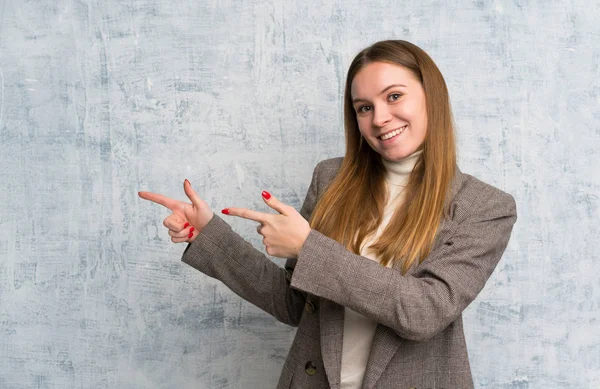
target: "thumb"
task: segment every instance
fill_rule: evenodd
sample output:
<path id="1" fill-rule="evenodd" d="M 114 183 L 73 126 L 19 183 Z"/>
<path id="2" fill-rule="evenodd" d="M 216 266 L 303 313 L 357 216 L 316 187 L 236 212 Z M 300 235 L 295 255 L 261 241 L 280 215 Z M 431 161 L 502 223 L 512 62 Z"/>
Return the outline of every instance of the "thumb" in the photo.
<path id="1" fill-rule="evenodd" d="M 288 211 L 289 206 L 285 204 L 280 201 L 274 196 L 273 196 L 268 192 L 263 190 L 262 195 L 263 199 L 267 205 L 281 214 L 287 216 L 289 212 Z"/>
<path id="2" fill-rule="evenodd" d="M 201 207 L 202 201 L 201 199 L 191 186 L 191 183 L 186 179 L 185 178 L 184 185 L 184 189 L 185 193 L 195 207 L 197 208 Z"/>

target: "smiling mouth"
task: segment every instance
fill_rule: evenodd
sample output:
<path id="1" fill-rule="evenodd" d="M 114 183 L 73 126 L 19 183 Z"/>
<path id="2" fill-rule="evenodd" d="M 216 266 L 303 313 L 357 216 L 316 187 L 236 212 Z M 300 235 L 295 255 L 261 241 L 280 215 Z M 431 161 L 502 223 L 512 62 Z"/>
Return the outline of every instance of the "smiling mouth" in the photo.
<path id="1" fill-rule="evenodd" d="M 408 125 L 407 125 L 400 128 L 387 133 L 377 137 L 379 138 L 377 139 L 383 140 L 387 140 L 392 138 L 402 133 L 406 129 Z"/>

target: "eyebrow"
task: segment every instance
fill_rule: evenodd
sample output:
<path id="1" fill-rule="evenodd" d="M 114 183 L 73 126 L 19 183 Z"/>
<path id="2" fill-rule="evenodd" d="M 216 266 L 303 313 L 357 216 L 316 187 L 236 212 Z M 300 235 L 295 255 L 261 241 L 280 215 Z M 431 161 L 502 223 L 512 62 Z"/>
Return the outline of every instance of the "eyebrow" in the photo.
<path id="1" fill-rule="evenodd" d="M 400 84 L 392 84 L 383 89 L 379 94 L 382 94 L 388 90 L 394 87 L 406 87 L 406 85 Z M 360 98 L 356 98 L 351 101 L 354 103 L 355 103 L 359 101 L 364 101 L 366 102 L 367 100 Z"/>

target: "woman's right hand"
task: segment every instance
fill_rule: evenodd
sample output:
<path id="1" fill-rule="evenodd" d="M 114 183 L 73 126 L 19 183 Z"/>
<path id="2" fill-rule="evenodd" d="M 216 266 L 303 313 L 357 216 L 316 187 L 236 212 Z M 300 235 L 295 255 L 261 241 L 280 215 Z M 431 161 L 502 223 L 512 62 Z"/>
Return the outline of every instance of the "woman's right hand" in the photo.
<path id="1" fill-rule="evenodd" d="M 200 198 L 192 188 L 190 182 L 186 179 L 184 182 L 184 191 L 192 204 L 169 198 L 159 194 L 148 192 L 138 192 L 138 195 L 142 198 L 164 206 L 174 212 L 163 220 L 163 225 L 169 229 L 169 234 L 173 243 L 192 242 L 199 233 L 212 218 L 214 214 L 205 201 Z"/>

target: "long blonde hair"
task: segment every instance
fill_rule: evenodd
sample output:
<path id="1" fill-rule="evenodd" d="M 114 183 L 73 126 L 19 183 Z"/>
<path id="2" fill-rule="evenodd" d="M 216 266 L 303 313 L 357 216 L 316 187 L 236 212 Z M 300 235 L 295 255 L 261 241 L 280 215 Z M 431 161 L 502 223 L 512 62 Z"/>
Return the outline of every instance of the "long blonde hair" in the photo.
<path id="1" fill-rule="evenodd" d="M 422 85 L 426 101 L 427 127 L 425 139 L 421 146 L 423 150 L 408 180 L 405 190 L 405 200 L 395 212 L 382 234 L 371 247 L 383 266 L 402 261 L 402 272 L 406 273 L 416 261 L 422 262 L 431 251 L 438 227 L 449 211 L 445 200 L 456 172 L 456 152 L 454 128 L 447 86 L 441 73 L 429 55 L 415 45 L 403 40 L 389 40 L 378 42 L 360 52 L 354 59 L 349 68 L 345 85 L 344 112 L 346 151 L 340 170 L 316 205 L 310 220 L 310 227 L 339 242 L 358 255 L 364 239 L 376 231 L 383 218 L 383 212 L 387 197 L 385 182 L 385 170 L 379 154 L 373 150 L 361 136 L 352 102 L 351 85 L 355 75 L 369 63 L 384 62 L 402 66 L 409 70 Z"/>

